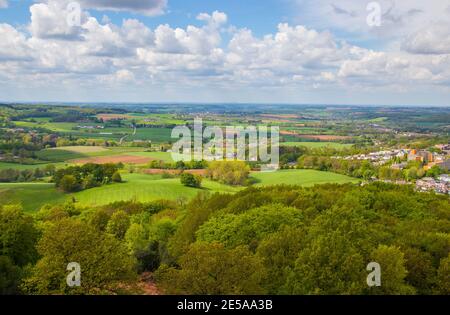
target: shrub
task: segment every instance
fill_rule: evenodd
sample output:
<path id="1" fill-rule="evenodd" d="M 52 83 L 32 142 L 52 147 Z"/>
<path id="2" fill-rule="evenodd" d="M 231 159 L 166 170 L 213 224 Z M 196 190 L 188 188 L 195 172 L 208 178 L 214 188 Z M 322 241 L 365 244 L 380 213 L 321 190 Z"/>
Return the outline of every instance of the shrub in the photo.
<path id="1" fill-rule="evenodd" d="M 112 176 L 112 181 L 116 183 L 121 183 L 122 181 L 122 179 L 120 174 L 117 170 Z"/>
<path id="2" fill-rule="evenodd" d="M 181 184 L 183 184 L 185 186 L 197 188 L 201 187 L 202 178 L 201 176 L 197 176 L 189 173 L 183 173 L 180 178 Z"/>

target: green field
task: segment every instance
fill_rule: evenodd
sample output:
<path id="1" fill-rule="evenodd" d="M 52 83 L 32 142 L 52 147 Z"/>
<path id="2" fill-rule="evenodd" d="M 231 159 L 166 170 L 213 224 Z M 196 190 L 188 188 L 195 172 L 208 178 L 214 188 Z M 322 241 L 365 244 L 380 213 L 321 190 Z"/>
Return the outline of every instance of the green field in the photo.
<path id="1" fill-rule="evenodd" d="M 61 192 L 57 191 L 54 187 L 54 184 L 40 183 L 13 183 L 11 184 L 0 184 L 0 204 L 22 204 L 24 210 L 29 212 L 38 210 L 45 204 L 50 203 L 52 204 L 62 202 L 68 197 Z"/>
<path id="2" fill-rule="evenodd" d="M 313 170 L 283 170 L 275 172 L 264 172 L 252 173 L 251 177 L 256 180 L 255 186 L 266 186 L 282 184 L 312 186 L 316 184 L 333 183 L 341 184 L 351 182 L 355 183 L 359 181 L 354 178 L 344 175 L 328 172 L 324 172 Z"/>
<path id="3" fill-rule="evenodd" d="M 345 144 L 334 142 L 284 142 L 279 144 L 281 145 L 279 146 L 302 146 L 313 149 L 318 148 L 328 147 L 336 149 L 343 149 L 352 147 L 353 144 Z"/>
<path id="4" fill-rule="evenodd" d="M 140 156 L 139 153 L 143 153 L 144 148 L 120 147 L 105 148 L 101 147 L 87 146 L 71 146 L 67 147 L 61 147 L 49 149 L 42 150 L 36 154 L 39 159 L 46 161 L 60 162 L 83 158 L 91 157 L 108 156 L 119 155 L 132 153 L 136 155 Z M 162 152 L 155 152 L 156 156 Z"/>
<path id="5" fill-rule="evenodd" d="M 180 182 L 179 178 L 167 179 L 163 179 L 159 176 L 136 174 L 129 174 L 123 176 L 125 183 L 119 184 L 108 185 L 80 192 L 73 195 L 79 204 L 84 206 L 95 205 L 102 205 L 117 201 L 128 200 L 134 200 L 142 202 L 146 202 L 161 199 L 170 199 L 175 200 L 179 198 L 192 198 L 201 191 L 232 193 L 239 189 L 207 180 L 202 183 L 203 189 L 197 189 L 183 186 Z"/>
<path id="6" fill-rule="evenodd" d="M 170 152 L 128 152 L 127 155 L 137 156 L 141 157 L 145 157 L 166 162 L 173 162 L 172 156 Z"/>
<path id="7" fill-rule="evenodd" d="M 138 140 L 151 141 L 154 143 L 163 143 L 173 141 L 175 140 L 171 138 L 171 135 L 172 129 L 168 128 L 138 128 L 136 134 L 137 135 L 131 136 L 127 140 L 127 141 L 132 140 Z"/>
<path id="8" fill-rule="evenodd" d="M 27 169 L 33 170 L 37 168 L 38 168 L 42 169 L 51 164 L 56 166 L 56 167 L 64 165 L 63 163 L 52 163 L 32 164 L 24 164 L 12 163 L 0 162 L 0 170 L 5 169 L 28 170 Z"/>
<path id="9" fill-rule="evenodd" d="M 123 174 L 124 183 L 107 185 L 71 194 L 64 194 L 55 189 L 53 184 L 39 183 L 0 184 L 0 203 L 21 203 L 26 211 L 37 211 L 46 203 L 52 204 L 61 203 L 74 197 L 80 206 L 95 206 L 104 205 L 112 202 L 126 200 L 134 200 L 142 202 L 147 202 L 160 199 L 168 199 L 175 200 L 179 198 L 189 199 L 202 191 L 229 193 L 235 193 L 245 187 L 232 187 L 204 179 L 202 190 L 183 186 L 178 178 L 168 179 L 162 179 L 160 175 L 130 174 Z M 317 184 L 359 182 L 355 179 L 344 175 L 327 172 L 323 172 L 312 170 L 285 170 L 271 173 L 252 173 L 252 177 L 257 182 L 254 186 L 265 186 L 281 184 L 292 184 L 310 186 Z"/>
<path id="10" fill-rule="evenodd" d="M 37 152 L 36 155 L 39 159 L 44 161 L 59 162 L 63 162 L 69 160 L 82 158 L 87 156 L 86 154 L 70 151 L 59 149 L 48 149 Z"/>

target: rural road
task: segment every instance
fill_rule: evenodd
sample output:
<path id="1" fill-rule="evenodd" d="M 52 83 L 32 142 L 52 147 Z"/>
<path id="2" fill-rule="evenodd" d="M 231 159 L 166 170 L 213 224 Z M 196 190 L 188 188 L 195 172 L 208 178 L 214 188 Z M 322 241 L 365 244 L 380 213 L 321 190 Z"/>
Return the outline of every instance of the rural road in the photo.
<path id="1" fill-rule="evenodd" d="M 123 136 L 120 140 L 119 144 L 121 145 L 126 138 L 130 136 L 130 134 L 126 134 L 128 135 Z M 137 129 L 135 125 L 134 128 L 132 135 L 135 136 L 137 132 Z"/>

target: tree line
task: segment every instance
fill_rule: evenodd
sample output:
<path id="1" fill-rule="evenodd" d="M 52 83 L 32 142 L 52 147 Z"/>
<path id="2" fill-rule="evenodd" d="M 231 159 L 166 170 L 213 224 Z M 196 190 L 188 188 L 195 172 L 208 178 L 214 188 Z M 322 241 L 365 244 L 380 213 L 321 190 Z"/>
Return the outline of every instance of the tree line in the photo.
<path id="1" fill-rule="evenodd" d="M 78 209 L 73 203 L 54 206 L 45 206 L 32 215 L 23 213 L 19 206 L 9 205 L 0 208 L 0 293 L 45 294 L 98 294 L 139 293 L 138 275 L 143 272 L 153 272 L 159 289 L 166 294 L 450 294 L 450 217 L 450 205 L 448 196 L 416 192 L 410 187 L 377 182 L 365 186 L 330 184 L 304 188 L 296 186 L 251 187 L 233 195 L 201 193 L 188 203 L 161 200 L 149 203 L 120 202 L 97 208 Z M 66 285 L 67 265 L 70 261 L 80 263 L 82 272 L 82 286 L 71 288 Z M 371 261 L 381 265 L 382 287 L 369 287 L 366 282 L 368 273 L 366 267 Z"/>

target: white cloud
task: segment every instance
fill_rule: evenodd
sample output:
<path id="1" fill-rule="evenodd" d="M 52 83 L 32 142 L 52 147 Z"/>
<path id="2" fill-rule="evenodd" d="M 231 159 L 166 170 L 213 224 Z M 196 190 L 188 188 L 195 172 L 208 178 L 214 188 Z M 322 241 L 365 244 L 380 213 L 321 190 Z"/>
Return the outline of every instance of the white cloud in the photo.
<path id="1" fill-rule="evenodd" d="M 450 2 L 447 0 L 431 0 L 427 1 L 417 0 L 399 1 L 401 0 L 377 0 L 381 7 L 381 27 L 372 27 L 367 24 L 367 17 L 371 12 L 367 10 L 367 4 L 372 1 L 336 0 L 292 0 L 297 11 L 296 17 L 295 21 L 315 28 L 336 30 L 348 38 L 359 40 L 375 40 L 385 44 L 391 41 L 400 40 L 409 35 L 420 30 L 429 25 L 430 21 L 445 23 L 450 29 Z"/>
<path id="2" fill-rule="evenodd" d="M 47 3 L 42 3 L 34 4 L 30 7 L 31 21 L 29 29 L 33 36 L 36 37 L 41 38 L 69 40 L 80 40 L 83 29 L 79 26 L 72 26 L 68 21 L 68 15 L 70 12 L 67 7 L 63 2 L 54 1 L 50 1 Z M 80 21 L 81 23 L 85 22 L 88 16 L 87 16 L 86 12 L 81 12 Z"/>
<path id="3" fill-rule="evenodd" d="M 114 11 L 125 11 L 147 15 L 152 16 L 163 14 L 165 9 L 167 5 L 167 0 L 77 0 L 83 9 L 90 9 Z M 61 6 L 66 6 L 74 0 L 57 0 Z M 48 3 L 56 1 L 54 0 L 42 0 L 39 2 L 46 2 Z"/>
<path id="4" fill-rule="evenodd" d="M 419 87 L 447 87 L 450 80 L 450 56 L 444 28 L 435 33 L 417 31 L 405 39 L 403 45 L 404 50 L 385 50 L 369 49 L 348 43 L 338 38 L 329 31 L 319 31 L 305 26 L 280 23 L 274 32 L 257 38 L 250 29 L 238 29 L 227 25 L 228 16 L 223 12 L 201 13 L 196 18 L 205 23 L 200 26 L 172 27 L 166 23 L 151 29 L 137 19 L 125 19 L 120 26 L 105 18 L 100 21 L 83 11 L 80 27 L 69 27 L 65 20 L 66 6 L 52 0 L 45 3 L 33 4 L 30 9 L 31 17 L 28 34 L 7 24 L 0 24 L 0 71 L 2 77 L 19 85 L 28 86 L 44 84 L 86 89 L 94 87 L 112 89 L 117 85 L 132 90 L 137 86 L 146 87 L 158 87 L 158 91 L 172 86 L 176 90 L 186 90 L 196 93 L 211 87 L 232 91 L 236 89 L 248 89 L 257 91 L 279 89 L 307 90 L 320 89 L 341 89 L 345 91 L 354 89 L 381 88 L 387 91 L 394 89 L 414 92 Z M 227 28 L 232 29 L 229 40 L 224 41 L 223 32 Z M 353 9 L 348 9 L 348 16 L 354 16 Z"/>
<path id="5" fill-rule="evenodd" d="M 30 48 L 27 43 L 25 35 L 21 33 L 14 28 L 8 24 L 0 24 L 0 32 L 1 36 L 0 47 L 0 62 L 13 61 L 28 60 L 31 58 L 30 53 L 31 53 Z"/>
<path id="6" fill-rule="evenodd" d="M 424 54 L 450 54 L 450 25 L 443 23 L 435 23 L 425 28 L 412 34 L 403 42 L 402 47 L 405 50 L 411 53 Z"/>

